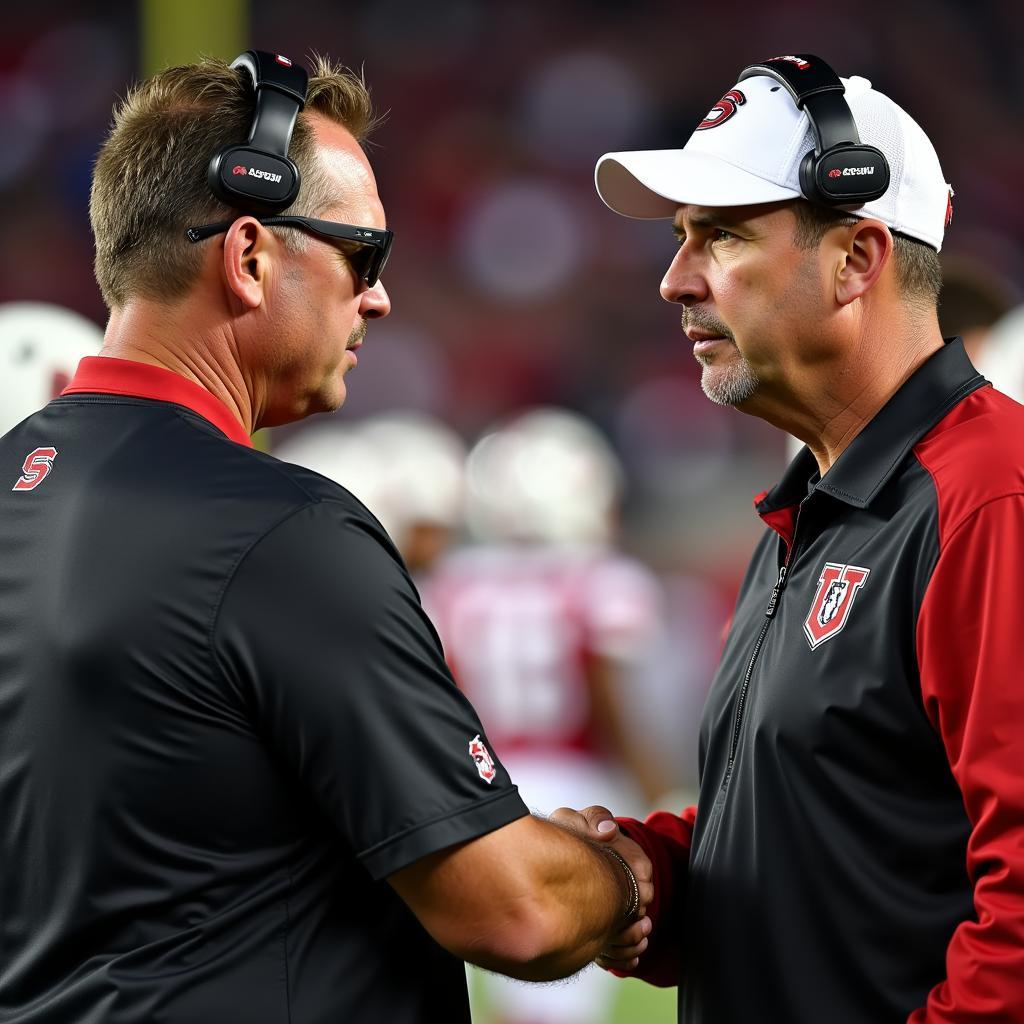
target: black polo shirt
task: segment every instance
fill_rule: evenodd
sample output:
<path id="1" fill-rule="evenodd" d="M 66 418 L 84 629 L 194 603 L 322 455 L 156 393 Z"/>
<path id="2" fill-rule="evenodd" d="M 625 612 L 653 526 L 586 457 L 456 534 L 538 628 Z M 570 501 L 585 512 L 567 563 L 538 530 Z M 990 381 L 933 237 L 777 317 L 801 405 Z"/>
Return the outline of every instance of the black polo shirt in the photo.
<path id="1" fill-rule="evenodd" d="M 0 1021 L 321 1024 L 468 1021 L 463 965 L 435 944 L 384 879 L 427 854 L 493 830 L 528 813 L 503 768 L 469 747 L 484 730 L 449 676 L 438 641 L 398 555 L 375 518 L 347 491 L 322 477 L 255 451 L 229 411 L 205 390 L 166 370 L 121 360 L 88 357 L 64 394 L 0 441 L 0 634 Z"/>

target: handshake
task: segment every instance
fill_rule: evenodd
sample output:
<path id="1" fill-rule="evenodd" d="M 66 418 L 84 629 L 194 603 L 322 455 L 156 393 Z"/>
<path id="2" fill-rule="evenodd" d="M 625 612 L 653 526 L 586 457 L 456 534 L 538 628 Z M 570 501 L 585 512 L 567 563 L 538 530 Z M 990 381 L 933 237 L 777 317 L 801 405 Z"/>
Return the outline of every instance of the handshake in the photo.
<path id="1" fill-rule="evenodd" d="M 653 926 L 646 912 L 654 900 L 653 867 L 643 849 L 622 832 L 609 810 L 599 805 L 580 811 L 560 807 L 547 819 L 527 815 L 473 840 L 431 854 L 388 877 L 391 884 L 436 941 L 454 955 L 485 969 L 529 981 L 555 980 L 575 973 L 592 961 L 610 971 L 626 973 L 637 968 Z"/>
<path id="2" fill-rule="evenodd" d="M 624 924 L 612 933 L 593 961 L 604 969 L 626 974 L 638 967 L 640 955 L 646 950 L 652 924 L 646 912 L 654 897 L 652 864 L 639 845 L 623 834 L 610 811 L 601 806 L 592 806 L 580 811 L 562 806 L 549 816 L 552 822 L 603 848 L 620 864 L 626 881 L 627 899 Z"/>

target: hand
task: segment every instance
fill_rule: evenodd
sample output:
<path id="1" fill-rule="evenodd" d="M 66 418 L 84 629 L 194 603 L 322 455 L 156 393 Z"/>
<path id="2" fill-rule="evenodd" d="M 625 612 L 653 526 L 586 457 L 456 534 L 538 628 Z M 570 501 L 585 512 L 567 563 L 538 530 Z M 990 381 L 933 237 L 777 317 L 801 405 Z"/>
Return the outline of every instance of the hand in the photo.
<path id="1" fill-rule="evenodd" d="M 611 937 L 594 962 L 604 969 L 627 973 L 635 969 L 639 963 L 639 956 L 646 950 L 652 925 L 651 919 L 645 915 L 640 920 L 630 923 L 615 935 Z"/>
<path id="2" fill-rule="evenodd" d="M 562 807 L 553 812 L 550 817 L 552 821 L 593 841 L 607 844 L 627 862 L 636 877 L 640 894 L 639 919 L 627 923 L 616 933 L 610 937 L 608 942 L 595 959 L 599 966 L 625 973 L 636 968 L 640 956 L 647 947 L 652 924 L 645 912 L 654 895 L 652 865 L 641 847 L 622 833 L 609 810 L 600 806 L 592 806 L 580 811 Z"/>

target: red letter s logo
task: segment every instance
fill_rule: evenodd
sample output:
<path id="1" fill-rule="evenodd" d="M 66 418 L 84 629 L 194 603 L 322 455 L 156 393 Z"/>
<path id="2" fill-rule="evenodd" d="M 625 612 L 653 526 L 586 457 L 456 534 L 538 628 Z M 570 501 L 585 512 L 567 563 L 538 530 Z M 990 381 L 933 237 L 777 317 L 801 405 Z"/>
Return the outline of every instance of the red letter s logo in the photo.
<path id="1" fill-rule="evenodd" d="M 746 98 L 740 90 L 734 89 L 726 93 L 711 109 L 695 130 L 699 131 L 714 128 L 726 122 L 737 112 L 738 107 L 746 103 Z"/>
<path id="2" fill-rule="evenodd" d="M 14 491 L 27 491 L 32 490 L 42 482 L 52 469 L 53 462 L 58 453 L 54 447 L 38 447 L 25 458 L 22 469 L 22 475 L 17 481 L 12 489 Z"/>

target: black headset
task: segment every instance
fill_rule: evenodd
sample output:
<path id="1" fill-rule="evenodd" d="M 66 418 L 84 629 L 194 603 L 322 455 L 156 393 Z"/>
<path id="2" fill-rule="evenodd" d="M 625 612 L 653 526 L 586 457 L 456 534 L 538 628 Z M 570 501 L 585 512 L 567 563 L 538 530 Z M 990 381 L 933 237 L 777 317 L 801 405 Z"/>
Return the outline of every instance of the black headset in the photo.
<path id="1" fill-rule="evenodd" d="M 280 213 L 295 201 L 301 182 L 299 169 L 287 155 L 297 116 L 305 104 L 308 76 L 304 69 L 283 56 L 249 49 L 231 63 L 231 68 L 244 68 L 252 78 L 256 98 L 255 111 L 247 142 L 228 144 L 217 151 L 210 161 L 207 177 L 209 186 L 216 197 L 232 207 L 263 214 Z"/>
<path id="2" fill-rule="evenodd" d="M 889 187 L 890 171 L 886 157 L 879 149 L 861 143 L 855 120 L 844 96 L 845 88 L 834 69 L 820 58 L 810 53 L 771 58 L 763 63 L 747 66 L 740 75 L 739 80 L 757 76 L 768 76 L 787 88 L 799 109 L 806 110 L 815 139 L 815 148 L 803 158 L 799 171 L 802 192 L 809 201 L 830 206 L 857 205 L 879 199 Z"/>

